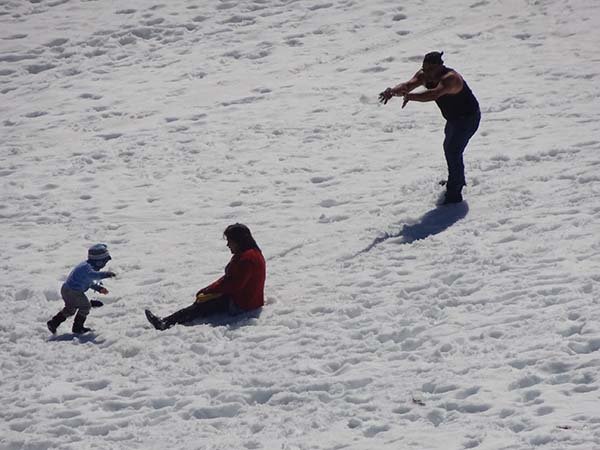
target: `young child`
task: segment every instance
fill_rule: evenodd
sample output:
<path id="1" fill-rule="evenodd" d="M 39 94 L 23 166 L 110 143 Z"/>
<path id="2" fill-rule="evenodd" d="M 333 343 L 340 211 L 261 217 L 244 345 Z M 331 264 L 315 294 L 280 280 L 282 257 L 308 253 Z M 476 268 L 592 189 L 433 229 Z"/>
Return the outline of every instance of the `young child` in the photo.
<path id="1" fill-rule="evenodd" d="M 97 281 L 105 278 L 116 277 L 115 273 L 108 271 L 101 272 L 100 269 L 104 267 L 111 258 L 106 244 L 96 244 L 88 249 L 88 259 L 77 265 L 71 272 L 61 288 L 61 295 L 66 306 L 50 320 L 46 323 L 49 331 L 55 334 L 58 326 L 68 318 L 76 313 L 72 328 L 72 332 L 78 334 L 84 333 L 91 330 L 83 326 L 90 310 L 91 304 L 85 293 L 90 288 L 102 294 L 108 294 L 108 290 Z"/>

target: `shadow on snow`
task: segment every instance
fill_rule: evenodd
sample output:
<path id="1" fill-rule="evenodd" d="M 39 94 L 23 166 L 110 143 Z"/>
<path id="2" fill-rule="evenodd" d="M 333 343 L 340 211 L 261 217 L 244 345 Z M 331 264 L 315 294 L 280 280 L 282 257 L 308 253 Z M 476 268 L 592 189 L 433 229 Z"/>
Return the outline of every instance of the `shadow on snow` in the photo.
<path id="1" fill-rule="evenodd" d="M 71 341 L 75 339 L 82 343 L 91 343 L 98 344 L 102 342 L 96 340 L 98 336 L 92 331 L 82 334 L 68 333 L 63 334 L 50 336 L 48 339 L 49 342 L 60 342 Z"/>
<path id="2" fill-rule="evenodd" d="M 186 326 L 209 325 L 215 327 L 226 326 L 230 329 L 237 329 L 246 326 L 253 325 L 255 319 L 259 319 L 262 312 L 262 308 L 259 309 L 234 315 L 230 315 L 225 313 L 213 314 L 206 317 L 196 319 L 188 323 L 180 324 L 180 326 Z"/>
<path id="3" fill-rule="evenodd" d="M 438 234 L 442 232 L 466 216 L 469 210 L 467 202 L 463 202 L 455 205 L 449 205 L 439 206 L 431 210 L 421 217 L 417 223 L 410 225 L 404 224 L 398 232 L 385 232 L 373 240 L 371 244 L 354 256 L 368 252 L 377 245 L 387 240 L 398 238 L 394 242 L 400 244 L 407 244 Z"/>

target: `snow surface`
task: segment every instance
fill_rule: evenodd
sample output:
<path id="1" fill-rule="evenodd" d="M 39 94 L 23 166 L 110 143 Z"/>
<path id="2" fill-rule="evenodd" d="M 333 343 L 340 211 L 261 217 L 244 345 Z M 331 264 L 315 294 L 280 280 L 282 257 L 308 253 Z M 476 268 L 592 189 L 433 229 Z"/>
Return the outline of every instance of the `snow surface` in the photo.
<path id="1" fill-rule="evenodd" d="M 191 1 L 1 0 L 0 5 L 0 253 L 0 449 L 557 449 L 600 450 L 600 310 L 597 299 L 600 276 L 600 55 L 600 3 L 596 0 L 405 0 L 255 0 Z M 377 93 L 414 75 L 425 52 L 444 49 L 446 64 L 464 75 L 482 105 L 483 121 L 466 152 L 467 177 L 466 202 L 454 207 L 435 207 L 445 169 L 441 146 L 444 122 L 435 104 L 410 103 L 402 110 L 399 98 L 380 106 Z M 226 226 L 237 221 L 249 224 L 268 261 L 267 304 L 260 315 L 229 322 L 224 318 L 158 332 L 146 322 L 144 307 L 163 315 L 190 304 L 196 291 L 219 276 L 230 256 L 221 235 Z M 76 339 L 68 321 L 53 338 L 44 323 L 61 308 L 60 285 L 73 266 L 84 259 L 88 245 L 107 242 L 118 278 L 105 281 L 110 293 L 87 320 L 96 333 Z"/>

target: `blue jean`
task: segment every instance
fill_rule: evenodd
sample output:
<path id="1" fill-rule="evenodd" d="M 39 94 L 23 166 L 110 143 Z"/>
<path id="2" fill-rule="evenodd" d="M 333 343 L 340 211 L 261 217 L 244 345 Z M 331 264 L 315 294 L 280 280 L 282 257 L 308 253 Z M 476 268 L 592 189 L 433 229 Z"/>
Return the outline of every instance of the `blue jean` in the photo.
<path id="1" fill-rule="evenodd" d="M 469 116 L 464 116 L 456 119 L 448 120 L 445 127 L 445 137 L 443 147 L 448 169 L 447 192 L 453 194 L 460 194 L 462 187 L 466 184 L 464 171 L 463 154 L 466 147 L 470 139 L 478 129 L 481 117 L 479 110 L 477 113 Z"/>

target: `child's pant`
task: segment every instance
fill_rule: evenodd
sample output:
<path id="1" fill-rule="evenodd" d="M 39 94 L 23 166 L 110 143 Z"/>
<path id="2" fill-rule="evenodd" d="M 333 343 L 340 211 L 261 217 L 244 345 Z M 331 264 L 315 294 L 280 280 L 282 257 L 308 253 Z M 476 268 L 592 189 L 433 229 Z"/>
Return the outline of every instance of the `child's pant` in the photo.
<path id="1" fill-rule="evenodd" d="M 65 317 L 73 316 L 77 311 L 80 316 L 86 317 L 89 314 L 91 306 L 90 302 L 86 295 L 82 292 L 74 290 L 63 284 L 61 290 L 61 295 L 64 301 L 65 306 L 61 312 L 62 312 Z"/>

